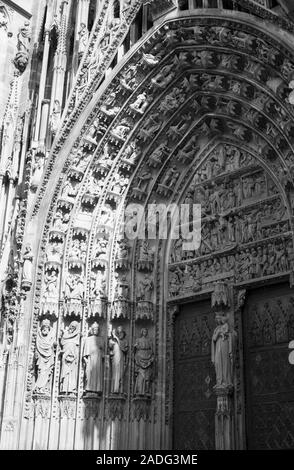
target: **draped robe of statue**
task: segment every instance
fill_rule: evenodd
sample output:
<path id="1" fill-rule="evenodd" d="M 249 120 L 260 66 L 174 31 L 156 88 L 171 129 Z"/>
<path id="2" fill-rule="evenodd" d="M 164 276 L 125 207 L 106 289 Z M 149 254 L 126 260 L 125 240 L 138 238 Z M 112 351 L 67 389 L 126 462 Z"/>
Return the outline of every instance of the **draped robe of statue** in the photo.
<path id="1" fill-rule="evenodd" d="M 54 362 L 54 334 L 51 328 L 47 336 L 42 335 L 42 328 L 40 328 L 37 333 L 36 346 L 36 356 L 37 378 L 35 385 L 35 390 L 40 393 L 45 393 L 50 391 L 50 387 L 49 383 L 53 368 Z"/>
<path id="2" fill-rule="evenodd" d="M 214 363 L 216 375 L 216 386 L 231 386 L 233 381 L 232 374 L 232 362 L 233 348 L 234 332 L 231 331 L 228 323 L 226 320 L 222 320 L 221 319 L 222 323 L 218 325 L 215 329 L 213 334 L 211 348 L 212 358 L 212 362 Z"/>
<path id="3" fill-rule="evenodd" d="M 23 257 L 24 261 L 23 268 L 23 280 L 26 281 L 31 282 L 32 280 L 32 266 L 33 258 L 32 251 L 30 247 L 27 247 Z"/>
<path id="4" fill-rule="evenodd" d="M 78 356 L 79 346 L 79 326 L 77 322 L 72 322 L 70 326 L 68 331 L 65 332 L 61 340 L 62 354 L 61 370 L 60 381 L 60 393 L 74 393 L 77 389 Z"/>
<path id="5" fill-rule="evenodd" d="M 104 341 L 100 336 L 96 335 L 92 335 L 87 337 L 84 344 L 83 355 L 85 366 L 85 371 L 86 383 L 85 390 L 88 392 L 102 392 L 103 386 L 103 363 Z"/>
<path id="6" fill-rule="evenodd" d="M 154 357 L 153 346 L 152 341 L 148 338 L 146 333 L 146 336 L 142 336 L 136 340 L 136 342 L 134 346 L 135 352 L 136 378 L 134 390 L 135 394 L 140 395 L 147 395 L 151 393 L 152 367 L 154 361 Z"/>
<path id="7" fill-rule="evenodd" d="M 109 340 L 109 344 L 111 351 L 111 361 L 112 365 L 111 372 L 111 393 L 123 393 L 124 389 L 124 380 L 126 357 L 128 349 L 128 343 L 124 336 L 122 339 L 115 335 Z"/>

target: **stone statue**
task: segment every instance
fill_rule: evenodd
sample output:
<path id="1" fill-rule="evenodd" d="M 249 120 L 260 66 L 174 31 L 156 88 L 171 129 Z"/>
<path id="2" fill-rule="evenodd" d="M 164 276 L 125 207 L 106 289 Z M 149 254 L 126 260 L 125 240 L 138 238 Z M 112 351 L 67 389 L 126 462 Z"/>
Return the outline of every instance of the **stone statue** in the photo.
<path id="1" fill-rule="evenodd" d="M 77 300 L 81 301 L 83 299 L 84 293 L 84 285 L 81 276 L 78 274 L 69 274 L 66 280 L 65 293 L 65 297 L 68 299 L 73 300 Z"/>
<path id="2" fill-rule="evenodd" d="M 78 33 L 79 39 L 79 54 L 83 54 L 87 46 L 87 45 L 89 34 L 87 27 L 85 23 L 81 22 L 80 27 L 80 29 Z"/>
<path id="3" fill-rule="evenodd" d="M 39 330 L 38 328 L 36 343 L 35 361 L 37 372 L 37 378 L 34 390 L 38 393 L 45 394 L 50 393 L 50 381 L 53 369 L 54 361 L 54 348 L 56 344 L 54 340 L 54 334 L 49 320 L 46 319 L 42 321 Z"/>
<path id="4" fill-rule="evenodd" d="M 37 188 L 41 181 L 42 176 L 44 168 L 45 160 L 43 154 L 35 155 L 35 157 L 34 162 L 32 168 L 32 172 L 31 187 L 33 188 Z"/>
<path id="5" fill-rule="evenodd" d="M 212 337 L 211 354 L 212 361 L 215 367 L 216 377 L 216 387 L 225 387 L 233 385 L 233 352 L 235 333 L 229 326 L 228 317 L 220 314 L 216 314 L 216 321 L 218 326 L 215 329 Z"/>
<path id="6" fill-rule="evenodd" d="M 143 114 L 148 106 L 149 102 L 148 104 L 147 94 L 144 92 L 140 94 L 137 97 L 136 101 L 130 105 L 131 108 L 141 114 Z"/>
<path id="7" fill-rule="evenodd" d="M 29 57 L 30 44 L 31 36 L 29 28 L 29 22 L 25 22 L 24 27 L 20 28 L 19 32 L 17 36 L 18 40 L 17 47 L 18 52 L 17 53 L 14 60 L 14 63 L 17 69 L 22 73 L 24 72 L 28 63 Z"/>
<path id="8" fill-rule="evenodd" d="M 134 395 L 142 395 L 146 396 L 151 394 L 152 374 L 152 368 L 154 360 L 154 355 L 153 344 L 152 340 L 148 336 L 148 329 L 144 328 L 141 331 L 141 337 L 137 339 L 134 346 L 135 356 L 135 374 L 136 378 L 134 388 Z"/>
<path id="9" fill-rule="evenodd" d="M 29 52 L 31 36 L 29 28 L 29 22 L 25 22 L 24 26 L 21 28 L 20 29 L 17 38 L 18 36 L 18 48 L 19 52 L 24 52 L 28 53 Z"/>
<path id="10" fill-rule="evenodd" d="M 30 245 L 27 245 L 25 249 L 25 251 L 23 257 L 24 262 L 23 267 L 23 281 L 28 282 L 32 282 L 32 268 L 33 258 L 32 249 Z"/>
<path id="11" fill-rule="evenodd" d="M 44 294 L 44 301 L 50 301 L 50 299 L 54 298 L 54 299 L 58 297 L 58 273 L 56 270 L 52 270 L 52 272 L 47 272 L 45 276 L 45 284 L 46 286 Z"/>
<path id="12" fill-rule="evenodd" d="M 138 290 L 138 300 L 143 301 L 150 301 L 151 299 L 154 286 L 152 279 L 146 274 L 142 280 L 140 280 Z"/>
<path id="13" fill-rule="evenodd" d="M 114 332 L 113 330 L 109 340 L 109 344 L 111 360 L 112 367 L 111 368 L 111 393 L 124 393 L 124 381 L 128 349 L 128 342 L 126 338 L 126 334 L 123 327 L 119 326 Z"/>
<path id="14" fill-rule="evenodd" d="M 106 288 L 107 288 L 106 284 L 106 280 L 104 276 L 101 271 L 98 271 L 96 276 L 93 277 L 94 282 L 93 285 L 93 294 L 99 299 L 107 298 L 106 297 Z"/>
<path id="15" fill-rule="evenodd" d="M 99 324 L 95 322 L 90 329 L 89 336 L 85 339 L 83 351 L 83 360 L 85 375 L 85 392 L 91 392 L 98 393 L 102 392 L 103 386 L 103 363 L 104 343 L 103 339 L 99 335 Z"/>
<path id="16" fill-rule="evenodd" d="M 80 338 L 79 329 L 79 323 L 76 321 L 72 321 L 67 329 L 63 334 L 60 341 L 62 350 L 61 352 L 62 356 L 61 363 L 60 386 L 60 393 L 70 394 L 76 392 L 77 388 L 78 355 Z"/>

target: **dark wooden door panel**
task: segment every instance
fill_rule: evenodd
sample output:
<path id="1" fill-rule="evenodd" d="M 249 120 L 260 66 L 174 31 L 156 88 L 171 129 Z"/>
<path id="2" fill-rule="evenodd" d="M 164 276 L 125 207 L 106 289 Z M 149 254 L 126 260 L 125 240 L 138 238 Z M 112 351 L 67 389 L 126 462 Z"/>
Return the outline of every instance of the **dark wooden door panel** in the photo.
<path id="1" fill-rule="evenodd" d="M 211 347 L 211 338 L 214 327 L 214 316 L 210 308 L 209 301 L 195 304 L 190 304 L 183 306 L 176 320 L 175 331 L 175 344 L 174 348 L 175 366 L 174 382 L 175 386 L 174 403 L 174 449 L 182 450 L 215 449 L 215 437 L 214 418 L 216 407 L 216 400 L 212 388 L 215 383 L 215 375 L 210 355 Z"/>
<path id="2" fill-rule="evenodd" d="M 288 342 L 294 338 L 293 334 L 294 314 L 294 295 L 287 285 L 277 286 L 260 289 L 249 296 L 244 315 L 245 349 L 246 410 L 247 414 L 247 440 L 249 449 L 294 449 L 294 367 L 288 363 Z"/>

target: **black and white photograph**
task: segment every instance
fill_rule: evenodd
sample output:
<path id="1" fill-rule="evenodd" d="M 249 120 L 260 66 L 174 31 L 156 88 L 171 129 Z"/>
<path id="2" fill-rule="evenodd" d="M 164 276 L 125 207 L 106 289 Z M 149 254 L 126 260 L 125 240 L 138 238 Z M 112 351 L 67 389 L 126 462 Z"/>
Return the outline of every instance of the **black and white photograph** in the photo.
<path id="1" fill-rule="evenodd" d="M 294 0 L 0 0 L 0 451 L 74 451 L 93 451 L 92 464 L 126 468 L 132 464 L 203 465 L 205 452 L 230 451 L 263 452 L 266 458 L 273 451 L 294 450 Z"/>

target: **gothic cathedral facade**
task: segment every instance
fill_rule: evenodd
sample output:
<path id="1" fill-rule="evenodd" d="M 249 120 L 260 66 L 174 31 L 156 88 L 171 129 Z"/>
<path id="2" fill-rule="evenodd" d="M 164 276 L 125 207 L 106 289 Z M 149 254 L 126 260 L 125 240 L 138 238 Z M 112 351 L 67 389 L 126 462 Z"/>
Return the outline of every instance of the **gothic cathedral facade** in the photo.
<path id="1" fill-rule="evenodd" d="M 126 449 L 187 450 L 218 449 L 294 449 L 294 368 L 289 361 L 289 344 L 294 338 L 294 47 L 294 2 L 285 0 L 0 0 L 0 330 L 0 449 L 122 450 Z M 201 204 L 201 241 L 188 249 L 181 235 L 174 237 L 170 219 L 165 237 L 127 237 L 122 230 L 126 207 L 143 208 L 144 214 L 151 204 L 161 208 Z"/>

